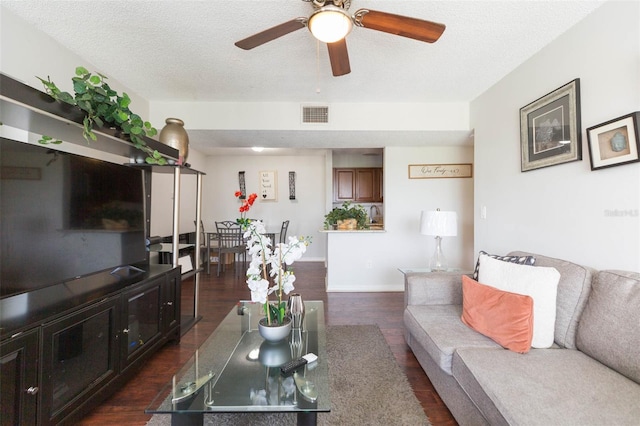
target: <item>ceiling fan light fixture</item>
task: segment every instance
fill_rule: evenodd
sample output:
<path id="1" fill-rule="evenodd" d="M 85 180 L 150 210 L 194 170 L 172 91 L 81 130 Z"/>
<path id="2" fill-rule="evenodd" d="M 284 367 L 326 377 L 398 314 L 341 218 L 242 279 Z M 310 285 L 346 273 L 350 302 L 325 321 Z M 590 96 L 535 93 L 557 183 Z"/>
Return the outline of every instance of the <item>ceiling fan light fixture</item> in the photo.
<path id="1" fill-rule="evenodd" d="M 315 11 L 308 19 L 308 28 L 315 38 L 326 43 L 333 43 L 339 41 L 349 34 L 353 27 L 352 19 L 344 9 L 331 5 L 327 5 Z"/>

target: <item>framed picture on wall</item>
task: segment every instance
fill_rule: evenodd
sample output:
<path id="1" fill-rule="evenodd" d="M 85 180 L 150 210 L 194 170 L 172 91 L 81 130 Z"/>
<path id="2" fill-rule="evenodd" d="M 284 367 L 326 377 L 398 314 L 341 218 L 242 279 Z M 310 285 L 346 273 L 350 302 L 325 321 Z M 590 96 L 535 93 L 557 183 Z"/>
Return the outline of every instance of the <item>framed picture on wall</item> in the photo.
<path id="1" fill-rule="evenodd" d="M 640 121 L 640 112 L 634 112 L 591 127 L 587 129 L 588 146 L 591 164 L 591 170 L 593 170 L 636 162 L 640 161 L 639 153 L 640 149 L 640 133 L 638 127 L 638 121 Z"/>
<path id="2" fill-rule="evenodd" d="M 549 93 L 520 109 L 521 168 L 522 172 L 569 162 L 582 160 L 580 110 L 580 92 L 579 79 L 576 79 Z"/>
<path id="3" fill-rule="evenodd" d="M 263 201 L 277 201 L 277 171 L 259 171 L 259 191 L 258 198 Z"/>

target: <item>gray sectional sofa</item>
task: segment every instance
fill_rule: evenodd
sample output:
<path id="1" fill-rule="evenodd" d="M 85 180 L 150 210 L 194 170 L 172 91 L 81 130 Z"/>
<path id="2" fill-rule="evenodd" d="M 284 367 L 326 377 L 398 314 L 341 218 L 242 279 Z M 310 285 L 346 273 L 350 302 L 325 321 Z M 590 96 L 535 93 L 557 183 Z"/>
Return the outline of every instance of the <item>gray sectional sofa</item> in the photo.
<path id="1" fill-rule="evenodd" d="M 530 253 L 514 252 L 509 255 L 534 256 L 536 266 L 555 267 L 561 274 L 557 292 L 554 343 L 550 349 L 531 349 L 528 353 L 520 354 L 503 348 L 492 340 L 467 327 L 461 320 L 462 306 L 461 274 L 452 272 L 430 273 L 408 273 L 405 277 L 405 304 L 404 319 L 406 340 L 444 402 L 461 425 L 640 425 L 640 273 L 618 271 L 599 271 L 570 262 Z"/>

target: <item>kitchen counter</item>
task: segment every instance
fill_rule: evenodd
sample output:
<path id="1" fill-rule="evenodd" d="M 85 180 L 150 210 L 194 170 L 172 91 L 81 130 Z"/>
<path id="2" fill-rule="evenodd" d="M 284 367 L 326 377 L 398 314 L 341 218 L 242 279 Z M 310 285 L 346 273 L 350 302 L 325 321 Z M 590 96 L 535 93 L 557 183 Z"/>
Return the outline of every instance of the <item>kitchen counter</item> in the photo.
<path id="1" fill-rule="evenodd" d="M 390 244 L 392 233 L 382 229 L 374 230 L 366 229 L 364 230 L 323 230 L 319 231 L 327 240 L 327 267 L 326 288 L 327 292 L 376 292 L 403 291 L 404 283 L 397 270 L 397 261 L 394 257 L 387 255 L 392 248 Z"/>

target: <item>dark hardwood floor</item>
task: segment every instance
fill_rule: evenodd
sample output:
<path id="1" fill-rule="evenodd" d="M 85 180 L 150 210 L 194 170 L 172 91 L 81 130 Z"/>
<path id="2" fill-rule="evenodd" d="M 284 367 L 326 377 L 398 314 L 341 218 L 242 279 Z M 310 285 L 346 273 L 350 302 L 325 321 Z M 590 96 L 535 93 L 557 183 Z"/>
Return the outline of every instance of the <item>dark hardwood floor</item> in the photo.
<path id="1" fill-rule="evenodd" d="M 124 386 L 83 419 L 80 425 L 111 425 L 118 424 L 132 426 L 144 426 L 151 416 L 144 413 L 145 409 L 158 392 L 171 380 L 172 374 L 190 358 L 195 350 L 211 333 L 239 300 L 251 298 L 241 270 L 238 274 L 230 268 L 217 279 L 214 268 L 211 275 L 202 274 L 199 305 L 201 320 L 182 336 L 180 344 L 168 344 L 150 358 L 135 376 Z M 381 330 L 401 367 L 407 376 L 415 394 L 433 425 L 456 425 L 455 421 L 433 387 L 404 340 L 402 319 L 404 294 L 400 292 L 378 293 L 326 293 L 325 288 L 325 268 L 322 262 L 299 262 L 294 265 L 296 276 L 295 289 L 307 300 L 323 300 L 325 304 L 325 318 L 328 325 L 377 324 Z M 184 294 L 188 295 L 193 286 L 193 280 L 184 282 Z"/>

